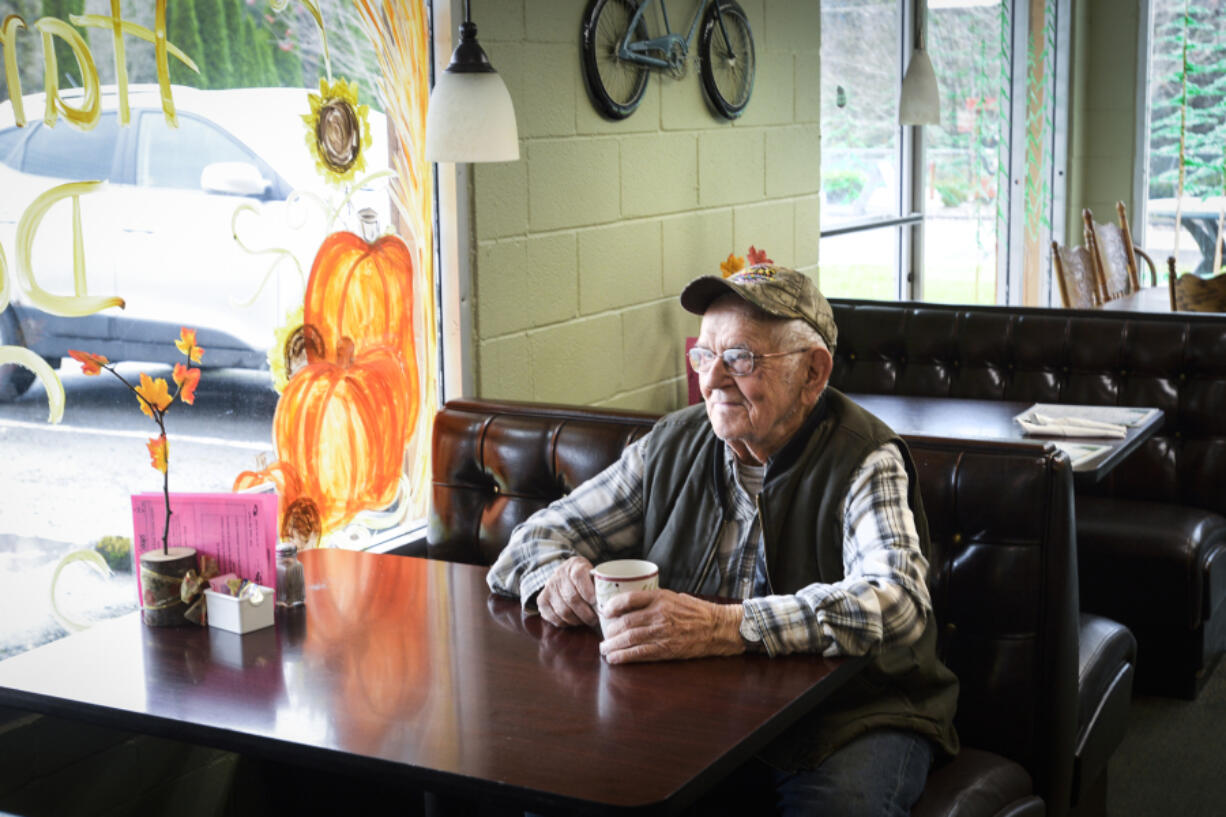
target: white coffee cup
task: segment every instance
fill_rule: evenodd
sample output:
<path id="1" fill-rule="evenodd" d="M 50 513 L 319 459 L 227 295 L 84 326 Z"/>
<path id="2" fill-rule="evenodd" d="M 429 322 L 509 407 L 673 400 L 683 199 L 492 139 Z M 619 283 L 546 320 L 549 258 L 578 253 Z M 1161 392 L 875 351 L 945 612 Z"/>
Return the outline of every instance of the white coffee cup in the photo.
<path id="1" fill-rule="evenodd" d="M 597 611 L 603 633 L 606 618 L 603 611 L 608 601 L 618 594 L 638 590 L 653 590 L 659 588 L 658 567 L 650 561 L 634 559 L 624 559 L 606 562 L 594 567 L 591 574 L 594 582 L 597 600 Z"/>

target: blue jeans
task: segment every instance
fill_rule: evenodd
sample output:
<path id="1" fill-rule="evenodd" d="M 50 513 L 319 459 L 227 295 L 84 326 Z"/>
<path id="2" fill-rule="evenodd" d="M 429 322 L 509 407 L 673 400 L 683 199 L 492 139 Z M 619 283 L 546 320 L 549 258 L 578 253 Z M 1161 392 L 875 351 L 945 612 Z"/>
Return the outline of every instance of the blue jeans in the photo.
<path id="1" fill-rule="evenodd" d="M 791 773 L 779 771 L 755 759 L 739 769 L 685 813 L 694 817 L 714 815 L 753 815 L 772 813 L 787 817 L 807 817 L 814 815 L 845 817 L 906 817 L 923 791 L 932 760 L 932 745 L 927 738 L 911 731 L 880 728 L 860 736 L 838 750 L 816 769 Z"/>

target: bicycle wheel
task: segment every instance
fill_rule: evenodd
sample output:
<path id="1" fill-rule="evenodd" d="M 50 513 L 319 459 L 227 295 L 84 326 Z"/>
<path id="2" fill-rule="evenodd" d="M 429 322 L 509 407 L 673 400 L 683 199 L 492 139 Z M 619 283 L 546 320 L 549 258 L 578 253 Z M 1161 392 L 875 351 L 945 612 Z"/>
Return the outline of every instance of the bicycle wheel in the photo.
<path id="1" fill-rule="evenodd" d="M 755 68 L 755 58 L 752 34 L 748 20 L 742 8 L 733 0 L 713 0 L 705 12 L 700 35 L 699 53 L 704 91 L 708 102 L 716 113 L 728 119 L 738 118 L 749 102 L 753 87 Z"/>
<path id="2" fill-rule="evenodd" d="M 597 110 L 608 118 L 618 120 L 628 117 L 637 108 L 646 90 L 649 70 L 647 66 L 619 58 L 617 54 L 618 45 L 626 34 L 631 20 L 638 7 L 636 0 L 590 0 L 583 18 L 582 36 L 583 72 L 589 96 Z M 647 39 L 646 24 L 640 19 L 635 38 Z"/>

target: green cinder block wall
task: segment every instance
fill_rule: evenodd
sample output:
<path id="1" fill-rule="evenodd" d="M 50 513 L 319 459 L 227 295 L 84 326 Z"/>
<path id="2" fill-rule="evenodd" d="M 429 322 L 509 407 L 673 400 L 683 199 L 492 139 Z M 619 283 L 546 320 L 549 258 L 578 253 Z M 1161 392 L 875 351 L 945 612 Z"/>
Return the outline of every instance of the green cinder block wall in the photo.
<path id="1" fill-rule="evenodd" d="M 1073 5 L 1069 154 L 1069 200 L 1066 241 L 1072 245 L 1083 244 L 1082 208 L 1090 208 L 1098 222 L 1114 222 L 1116 201 L 1124 201 L 1136 241 L 1142 242 L 1143 234 L 1133 193 L 1134 169 L 1144 156 L 1143 146 L 1137 143 L 1137 121 L 1146 114 L 1138 76 L 1138 43 L 1149 23 L 1143 18 L 1140 0 L 1080 0 Z"/>
<path id="2" fill-rule="evenodd" d="M 766 249 L 774 261 L 817 275 L 820 178 L 820 4 L 814 0 L 740 0 L 753 30 L 757 67 L 753 97 L 744 115 L 732 123 L 717 117 L 706 107 L 697 63 L 692 61 L 684 78 L 654 73 L 640 108 L 627 119 L 614 123 L 601 118 L 589 101 L 581 72 L 580 29 L 585 3 L 578 0 L 501 0 L 472 7 L 481 43 L 508 86 L 516 111 L 522 154 L 518 162 L 474 165 L 473 366 L 479 396 L 665 411 L 685 405 L 684 337 L 697 333 L 698 320 L 681 309 L 676 299 L 688 279 L 714 272 L 731 251 L 743 256 L 750 244 Z M 698 0 L 670 0 L 668 8 L 673 30 L 684 29 Z"/>

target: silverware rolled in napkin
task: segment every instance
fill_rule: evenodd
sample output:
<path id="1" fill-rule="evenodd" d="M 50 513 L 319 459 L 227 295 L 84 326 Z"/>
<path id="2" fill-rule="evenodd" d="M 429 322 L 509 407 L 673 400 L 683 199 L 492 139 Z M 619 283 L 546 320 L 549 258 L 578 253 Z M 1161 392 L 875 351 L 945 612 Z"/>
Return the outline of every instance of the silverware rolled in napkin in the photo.
<path id="1" fill-rule="evenodd" d="M 1040 436 L 1106 438 L 1124 439 L 1128 430 L 1122 425 L 1075 417 L 1053 417 L 1033 412 L 1027 415 L 1020 415 L 1015 418 L 1025 433 Z"/>

